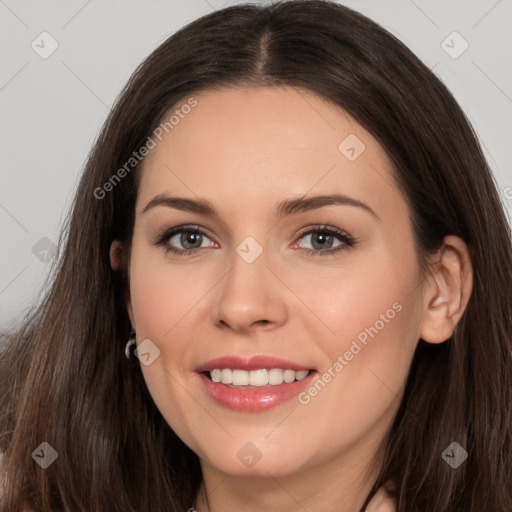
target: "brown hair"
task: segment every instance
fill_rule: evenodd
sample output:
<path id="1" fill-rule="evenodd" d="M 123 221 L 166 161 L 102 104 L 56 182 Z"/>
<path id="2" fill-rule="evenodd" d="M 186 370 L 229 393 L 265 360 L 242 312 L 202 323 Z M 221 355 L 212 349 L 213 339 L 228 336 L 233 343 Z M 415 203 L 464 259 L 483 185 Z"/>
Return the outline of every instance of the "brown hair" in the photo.
<path id="1" fill-rule="evenodd" d="M 59 244 L 60 250 L 48 292 L 15 333 L 0 358 L 0 449 L 5 452 L 2 471 L 5 484 L 2 511 L 16 512 L 24 502 L 37 511 L 152 511 L 187 510 L 193 503 L 202 477 L 197 456 L 176 436 L 153 403 L 138 365 L 123 356 L 130 325 L 123 298 L 127 289 L 125 260 L 122 272 L 113 272 L 109 260 L 109 245 L 118 238 L 129 252 L 137 190 L 136 167 L 99 199 L 96 191 L 140 148 L 170 108 L 199 91 L 219 87 L 286 85 L 308 89 L 348 112 L 377 139 L 392 160 L 397 181 L 408 202 L 418 255 L 423 264 L 447 234 L 457 235 L 467 242 L 474 270 L 473 292 L 466 310 L 450 339 L 438 346 L 419 340 L 403 399 L 385 445 L 385 462 L 367 502 L 379 486 L 390 479 L 397 483 L 398 511 L 475 512 L 512 510 L 512 255 L 510 232 L 492 176 L 470 123 L 448 90 L 414 54 L 383 28 L 356 12 L 332 2 L 296 0 L 261 6 L 243 4 L 219 10 L 188 24 L 165 41 L 136 69 L 112 110 L 90 154 Z M 43 471 L 31 458 L 31 452 L 45 440 L 58 452 L 58 461 Z M 441 457 L 443 450 L 456 440 L 468 453 L 468 460 L 454 470 Z"/>

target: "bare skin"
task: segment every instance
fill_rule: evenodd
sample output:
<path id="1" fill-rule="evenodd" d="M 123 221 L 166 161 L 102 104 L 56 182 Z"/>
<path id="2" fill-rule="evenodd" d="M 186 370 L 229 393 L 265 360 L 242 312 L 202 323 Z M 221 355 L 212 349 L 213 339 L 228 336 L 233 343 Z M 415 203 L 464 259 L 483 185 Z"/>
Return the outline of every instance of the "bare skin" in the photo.
<path id="1" fill-rule="evenodd" d="M 152 149 L 145 162 L 138 196 L 130 266 L 130 292 L 126 304 L 139 343 L 148 338 L 160 349 L 160 356 L 149 366 L 140 365 L 154 401 L 169 425 L 199 457 L 204 478 L 195 508 L 200 512 L 264 511 L 352 512 L 360 510 L 376 479 L 382 462 L 377 452 L 395 416 L 403 391 L 412 357 L 419 338 L 435 344 L 447 340 L 465 309 L 472 287 L 472 269 L 466 244 L 457 237 L 447 236 L 441 249 L 432 258 L 432 272 L 424 278 L 420 273 L 408 208 L 394 181 L 390 160 L 374 138 L 347 114 L 308 91 L 292 88 L 273 88 L 240 88 L 196 94 L 198 105 Z M 196 368 L 210 359 L 226 355 L 250 356 L 260 354 L 277 356 L 317 370 L 319 378 L 331 369 L 331 380 L 306 403 L 293 399 L 266 411 L 244 412 L 227 409 L 213 401 L 203 390 Z M 275 215 L 276 204 L 285 200 L 335 193 L 342 194 L 365 205 L 333 204 L 280 217 Z M 219 217 L 158 205 L 143 211 L 153 198 L 163 195 L 210 201 Z M 186 236 L 174 235 L 161 246 L 153 244 L 162 232 L 184 224 L 198 226 L 205 234 L 197 237 L 192 249 Z M 263 251 L 251 264 L 242 258 L 236 248 L 250 235 Z M 396 507 L 382 488 L 367 508 L 367 512 L 390 512 Z M 260 461 L 248 468 L 236 455 L 249 442 L 261 453 Z M 356 241 L 352 246 L 335 234 L 329 239 L 307 231 L 318 226 L 339 229 Z M 352 133 L 365 145 L 364 151 L 347 151 L 339 151 L 339 144 Z M 374 333 L 353 357 L 346 355 L 365 328 Z M 115 241 L 110 252 L 113 269 L 118 267 L 118 245 Z M 338 373 L 332 369 L 339 355 L 346 362 Z M 164 251 L 167 246 L 189 251 L 182 255 Z"/>

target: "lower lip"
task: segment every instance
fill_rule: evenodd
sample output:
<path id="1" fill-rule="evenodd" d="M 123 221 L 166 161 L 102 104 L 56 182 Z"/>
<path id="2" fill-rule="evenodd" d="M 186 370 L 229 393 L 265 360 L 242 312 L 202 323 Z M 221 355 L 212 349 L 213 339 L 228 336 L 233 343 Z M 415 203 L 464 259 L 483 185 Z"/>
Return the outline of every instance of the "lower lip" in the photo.
<path id="1" fill-rule="evenodd" d="M 212 381 L 203 373 L 198 374 L 206 392 L 215 402 L 230 409 L 239 411 L 256 412 L 264 411 L 277 406 L 297 396 L 306 388 L 310 386 L 317 372 L 312 370 L 304 379 L 290 383 L 285 383 L 278 385 L 270 385 L 258 387 L 233 387 Z"/>

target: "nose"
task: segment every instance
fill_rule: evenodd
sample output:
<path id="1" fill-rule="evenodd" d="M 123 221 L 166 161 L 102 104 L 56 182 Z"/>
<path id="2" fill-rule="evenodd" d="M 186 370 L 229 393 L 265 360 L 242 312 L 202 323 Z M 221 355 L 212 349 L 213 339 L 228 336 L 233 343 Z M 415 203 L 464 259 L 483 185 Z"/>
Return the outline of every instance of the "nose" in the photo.
<path id="1" fill-rule="evenodd" d="M 212 312 L 212 320 L 216 326 L 225 329 L 230 329 L 239 333 L 247 333 L 256 330 L 271 330 L 284 324 L 287 320 L 288 312 L 286 301 L 286 290 L 283 284 L 276 276 L 275 270 L 271 271 L 267 266 L 268 262 L 265 250 L 261 255 L 250 264 L 235 252 L 231 260 L 231 269 L 219 284 L 217 295 Z"/>

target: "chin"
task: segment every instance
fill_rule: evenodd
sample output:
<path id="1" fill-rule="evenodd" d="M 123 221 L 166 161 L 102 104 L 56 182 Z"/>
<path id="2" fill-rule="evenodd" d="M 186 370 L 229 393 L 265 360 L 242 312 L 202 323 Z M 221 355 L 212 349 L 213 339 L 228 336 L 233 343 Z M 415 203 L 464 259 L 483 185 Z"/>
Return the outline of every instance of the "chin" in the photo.
<path id="1" fill-rule="evenodd" d="M 293 450 L 283 445 L 272 447 L 272 452 L 267 451 L 265 448 L 259 448 L 254 444 L 249 441 L 230 448 L 214 454 L 208 454 L 206 461 L 220 472 L 228 474 L 238 477 L 266 478 L 270 475 L 274 477 L 283 477 L 305 470 L 309 459 L 301 453 L 303 448 L 299 450 Z M 234 453 L 234 457 L 226 457 L 226 452 Z M 301 457 L 290 457 L 294 451 Z"/>

